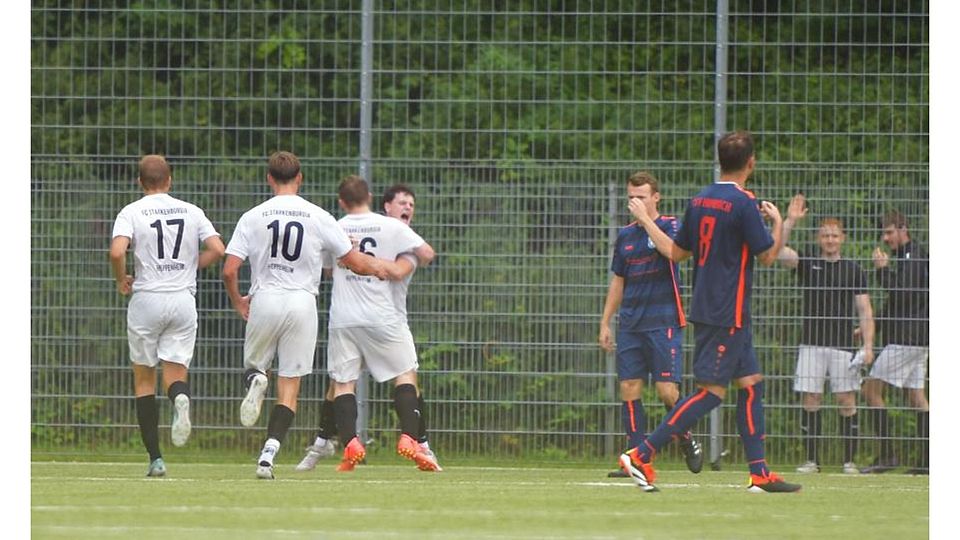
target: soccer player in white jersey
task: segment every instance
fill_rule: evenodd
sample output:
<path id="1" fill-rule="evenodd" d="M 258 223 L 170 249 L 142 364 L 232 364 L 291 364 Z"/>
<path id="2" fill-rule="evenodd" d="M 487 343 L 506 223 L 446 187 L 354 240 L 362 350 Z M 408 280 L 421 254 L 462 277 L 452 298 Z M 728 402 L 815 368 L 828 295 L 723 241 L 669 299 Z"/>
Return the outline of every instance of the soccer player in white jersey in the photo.
<path id="1" fill-rule="evenodd" d="M 314 469 L 319 459 L 329 457 L 335 454 L 335 445 L 332 440 L 337 434 L 334 412 L 334 404 L 335 394 L 333 385 L 329 385 L 321 409 L 321 422 L 314 443 L 306 448 L 306 453 L 296 468 L 297 471 L 309 471 Z M 385 190 L 382 203 L 384 215 L 400 220 L 410 227 L 415 211 L 415 195 L 410 188 L 402 184 L 396 184 Z M 409 273 L 402 279 L 390 281 L 391 289 L 396 307 L 401 314 L 406 324 L 407 320 L 406 302 L 408 287 L 418 263 L 417 256 L 407 253 L 399 255 L 398 262 L 406 259 L 405 268 L 409 268 Z M 417 391 L 419 425 L 417 439 L 423 452 L 432 459 L 431 463 L 436 463 L 436 458 L 429 445 L 424 411 L 425 407 L 421 389 L 418 384 Z M 440 467 L 427 466 L 421 469 L 427 471 L 441 471 Z"/>
<path id="2" fill-rule="evenodd" d="M 174 418 L 171 425 L 171 441 L 176 446 L 184 446 L 192 430 L 189 415 L 190 401 L 187 374 L 193 355 L 197 329 L 197 316 L 195 296 L 197 271 L 218 261 L 224 256 L 224 245 L 213 225 L 200 208 L 168 195 L 172 182 L 170 167 L 162 155 L 147 155 L 140 160 L 139 182 L 145 194 L 142 198 L 124 207 L 117 217 L 113 229 L 109 259 L 120 295 L 131 295 L 127 312 L 127 333 L 134 378 L 135 407 L 142 440 L 150 459 L 147 476 L 164 476 L 166 472 L 159 445 L 158 408 L 156 400 L 157 366 L 162 365 L 163 386 L 174 407 Z M 126 274 L 126 255 L 128 247 L 133 249 L 134 276 Z M 201 242 L 206 249 L 200 251 Z"/>
<path id="3" fill-rule="evenodd" d="M 397 308 L 391 283 L 364 278 L 339 265 L 333 269 L 333 284 L 330 313 L 327 362 L 335 393 L 334 411 L 339 438 L 346 443 L 338 471 L 351 471 L 365 456 L 365 449 L 356 434 L 357 407 L 355 389 L 361 368 L 365 366 L 377 382 L 395 381 L 394 405 L 400 421 L 401 433 L 397 446 L 397 453 L 415 461 L 420 468 L 439 469 L 434 459 L 422 450 L 416 439 L 419 427 L 416 381 L 417 357 L 412 336 L 401 311 Z M 341 182 L 338 192 L 340 205 L 348 214 L 338 221 L 347 234 L 358 244 L 360 252 L 393 264 L 388 269 L 388 277 L 393 280 L 404 279 L 412 270 L 412 265 L 402 260 L 394 263 L 400 254 L 413 253 L 424 266 L 433 260 L 434 254 L 432 247 L 400 220 L 370 212 L 371 197 L 366 182 L 358 176 L 348 176 Z"/>
<path id="4" fill-rule="evenodd" d="M 244 346 L 244 382 L 248 389 L 240 408 L 241 423 L 245 426 L 253 426 L 259 417 L 268 382 L 267 373 L 274 359 L 278 358 L 277 383 L 277 401 L 269 417 L 266 440 L 258 461 L 257 474 L 259 478 L 272 479 L 274 458 L 292 422 L 296 409 L 301 377 L 312 371 L 318 329 L 317 298 L 324 254 L 334 258 L 360 275 L 374 275 L 374 281 L 386 276 L 382 261 L 362 255 L 352 248 L 350 240 L 331 215 L 297 195 L 303 180 L 298 158 L 290 152 L 277 152 L 270 156 L 267 181 L 274 193 L 273 197 L 243 214 L 227 247 L 227 257 L 223 271 L 223 279 L 233 307 L 247 321 Z M 247 296 L 240 296 L 238 280 L 239 268 L 248 257 L 251 269 L 250 288 Z"/>

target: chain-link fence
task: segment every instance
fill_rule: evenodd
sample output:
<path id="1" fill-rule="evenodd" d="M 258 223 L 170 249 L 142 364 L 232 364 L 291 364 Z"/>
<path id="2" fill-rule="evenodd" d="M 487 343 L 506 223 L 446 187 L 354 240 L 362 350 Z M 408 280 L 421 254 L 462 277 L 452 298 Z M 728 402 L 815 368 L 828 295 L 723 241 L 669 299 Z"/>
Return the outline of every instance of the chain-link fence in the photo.
<path id="1" fill-rule="evenodd" d="M 928 6 L 926 2 L 625 2 L 619 1 L 373 2 L 366 12 L 355 1 L 197 2 L 155 0 L 137 3 L 36 1 L 32 9 L 32 325 L 32 427 L 34 448 L 139 448 L 125 335 L 125 301 L 115 292 L 106 257 L 115 213 L 137 197 L 135 162 L 144 153 L 164 153 L 174 166 L 174 194 L 201 206 L 227 240 L 241 213 L 269 195 L 264 179 L 266 156 L 276 149 L 290 149 L 304 160 L 305 196 L 335 213 L 337 180 L 361 170 L 377 191 L 401 181 L 417 191 L 416 228 L 440 253 L 436 264 L 417 272 L 410 290 L 410 324 L 416 338 L 432 439 L 440 452 L 610 459 L 623 445 L 614 361 L 597 346 L 597 337 L 615 231 L 629 222 L 624 185 L 629 172 L 645 168 L 661 179 L 663 213 L 682 216 L 688 198 L 714 179 L 715 134 L 743 128 L 755 133 L 759 166 L 749 187 L 785 212 L 790 196 L 803 191 L 811 212 L 792 234 L 791 246 L 812 254 L 820 218 L 839 216 L 847 233 L 843 254 L 866 268 L 874 313 L 881 314 L 886 293 L 874 276 L 871 251 L 880 244 L 880 215 L 894 207 L 906 214 L 914 241 L 925 245 L 928 237 Z M 202 449 L 259 444 L 263 430 L 239 427 L 243 324 L 231 309 L 216 269 L 199 274 L 199 341 L 191 371 L 195 433 L 191 443 Z M 776 464 L 804 461 L 799 395 L 792 388 L 802 324 L 801 288 L 792 272 L 776 267 L 756 270 L 753 310 L 757 351 L 767 379 L 767 449 Z M 325 332 L 321 332 L 314 375 L 304 380 L 293 438 L 312 439 L 325 381 Z M 898 391 L 887 394 L 893 439 L 904 462 L 918 458 L 915 411 Z M 729 396 L 719 415 L 696 426 L 705 440 L 713 427 L 712 458 L 731 448 L 731 460 L 742 459 Z M 369 437 L 391 445 L 396 432 L 388 386 L 373 384 L 369 396 Z M 827 394 L 823 402 L 822 462 L 840 464 L 836 402 Z M 691 391 L 692 332 L 686 332 L 684 393 Z M 652 427 L 664 411 L 651 391 L 644 396 Z M 872 443 L 861 445 L 858 461 L 866 462 L 877 453 Z M 683 294 L 689 308 L 690 267 L 683 263 Z M 326 314 L 328 289 L 321 291 L 319 309 Z M 866 441 L 875 435 L 869 424 L 861 422 Z"/>

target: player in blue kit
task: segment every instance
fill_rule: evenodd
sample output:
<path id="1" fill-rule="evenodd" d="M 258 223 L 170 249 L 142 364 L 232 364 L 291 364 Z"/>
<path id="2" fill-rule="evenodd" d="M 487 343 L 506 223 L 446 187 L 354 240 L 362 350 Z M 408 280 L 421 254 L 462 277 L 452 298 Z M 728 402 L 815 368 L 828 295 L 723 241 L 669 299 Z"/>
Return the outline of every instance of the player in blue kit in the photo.
<path id="1" fill-rule="evenodd" d="M 600 325 L 599 345 L 608 352 L 616 350 L 617 366 L 624 428 L 630 448 L 639 446 L 646 435 L 646 413 L 641 399 L 643 387 L 648 378 L 653 380 L 659 398 L 669 412 L 678 401 L 682 364 L 682 332 L 686 323 L 680 297 L 679 269 L 677 263 L 671 261 L 659 252 L 646 231 L 635 222 L 620 230 L 615 246 L 611 268 L 612 274 Z M 658 180 L 648 172 L 636 172 L 627 181 L 628 201 L 639 200 L 658 228 L 671 238 L 677 234 L 678 224 L 676 218 L 659 215 L 657 207 L 660 197 Z M 680 434 L 680 442 L 689 470 L 694 473 L 701 472 L 703 461 L 702 449 L 687 430 Z M 619 324 L 615 343 L 610 327 L 611 320 L 619 308 Z M 609 476 L 627 476 L 619 470 Z"/>
<path id="2" fill-rule="evenodd" d="M 764 456 L 763 380 L 753 346 L 749 307 L 752 288 L 753 259 L 757 258 L 765 267 L 774 264 L 783 245 L 782 229 L 783 221 L 778 209 L 770 202 L 760 202 L 744 188 L 755 167 L 752 135 L 739 131 L 724 135 L 718 142 L 717 152 L 721 170 L 720 180 L 705 188 L 690 201 L 675 240 L 661 230 L 640 201 L 630 201 L 631 210 L 659 249 L 675 262 L 693 257 L 693 297 L 689 320 L 695 324 L 695 346 L 694 375 L 700 390 L 680 401 L 643 443 L 621 455 L 620 465 L 644 491 L 656 491 L 653 459 L 660 449 L 721 403 L 731 382 L 737 386 L 737 423 L 750 471 L 749 492 L 796 492 L 801 485 L 788 483 L 768 469 Z M 772 222 L 772 235 L 763 224 L 764 216 Z"/>

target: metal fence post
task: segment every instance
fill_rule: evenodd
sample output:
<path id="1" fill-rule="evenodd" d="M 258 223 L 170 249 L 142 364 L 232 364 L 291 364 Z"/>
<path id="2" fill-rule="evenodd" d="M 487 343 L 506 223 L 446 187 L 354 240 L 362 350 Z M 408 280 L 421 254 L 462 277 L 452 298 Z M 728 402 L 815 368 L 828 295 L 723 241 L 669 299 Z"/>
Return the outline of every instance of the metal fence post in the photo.
<path id="1" fill-rule="evenodd" d="M 714 148 L 726 130 L 727 68 L 728 42 L 728 23 L 729 9 L 728 0 L 718 0 L 717 6 L 716 25 L 715 82 L 714 113 Z M 723 455 L 723 442 L 721 437 L 722 427 L 722 420 L 721 407 L 715 407 L 710 414 L 710 460 L 714 469 L 719 469 L 721 456 Z M 715 160 L 714 169 L 714 182 L 718 181 L 720 177 L 719 163 Z"/>
<path id="2" fill-rule="evenodd" d="M 608 249 L 615 245 L 618 231 L 617 222 L 616 191 L 616 184 L 612 180 L 607 186 L 608 196 Z M 617 385 L 615 353 L 605 353 L 605 387 L 608 395 L 614 398 L 615 402 L 619 402 L 619 395 Z M 607 435 L 604 439 L 605 455 L 609 455 L 623 451 L 621 445 L 617 444 L 614 435 Z M 615 408 L 609 408 L 606 417 L 606 432 L 611 433 L 619 432 Z"/>
<path id="3" fill-rule="evenodd" d="M 366 180 L 372 193 L 373 190 L 371 166 L 372 86 L 374 24 L 373 17 L 373 0 L 363 0 L 361 20 L 362 29 L 360 95 L 360 108 L 359 175 Z M 368 430 L 370 414 L 369 399 L 369 376 L 366 370 L 362 370 L 356 386 L 357 412 L 357 433 L 361 441 L 368 443 Z"/>

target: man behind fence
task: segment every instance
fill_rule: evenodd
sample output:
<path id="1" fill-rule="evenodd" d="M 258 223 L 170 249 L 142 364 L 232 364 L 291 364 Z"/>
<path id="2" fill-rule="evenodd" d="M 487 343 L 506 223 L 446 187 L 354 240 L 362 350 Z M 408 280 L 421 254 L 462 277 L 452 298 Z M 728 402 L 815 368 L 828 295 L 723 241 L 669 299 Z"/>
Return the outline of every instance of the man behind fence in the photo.
<path id="1" fill-rule="evenodd" d="M 721 170 L 720 180 L 699 192 L 689 203 L 676 239 L 672 240 L 653 221 L 639 200 L 630 201 L 631 210 L 662 252 L 670 254 L 670 260 L 680 261 L 693 256 L 694 268 L 692 305 L 689 320 L 694 322 L 695 340 L 694 374 L 700 391 L 681 400 L 640 446 L 629 450 L 620 457 L 621 466 L 644 491 L 656 491 L 653 459 L 660 449 L 721 403 L 731 382 L 737 385 L 737 423 L 750 471 L 749 492 L 796 492 L 802 486 L 788 483 L 769 470 L 765 460 L 764 437 L 763 379 L 753 346 L 749 311 L 754 257 L 766 266 L 774 265 L 782 245 L 782 219 L 776 206 L 766 201 L 759 203 L 745 186 L 755 167 L 752 136 L 745 131 L 725 134 L 718 142 L 717 152 Z M 764 227 L 763 216 L 772 222 L 772 234 Z"/>
<path id="2" fill-rule="evenodd" d="M 858 263 L 840 256 L 845 238 L 841 221 L 831 216 L 823 219 L 817 233 L 819 256 L 813 257 L 796 251 L 787 245 L 792 229 L 808 213 L 804 195 L 798 193 L 790 202 L 784 224 L 784 246 L 778 258 L 781 265 L 795 271 L 803 292 L 803 330 L 798 356 L 794 389 L 802 394 L 801 426 L 807 461 L 796 470 L 800 473 L 820 472 L 818 445 L 821 434 L 821 404 L 825 379 L 829 375 L 831 390 L 837 400 L 843 446 L 842 472 L 856 475 L 860 471 L 854 462 L 859 436 L 856 402 L 856 392 L 860 386 L 860 366 L 870 366 L 873 361 L 874 323 L 866 274 Z M 861 337 L 860 351 L 854 356 L 855 337 Z M 855 313 L 860 324 L 854 327 Z"/>
<path id="3" fill-rule="evenodd" d="M 929 474 L 929 404 L 924 392 L 928 357 L 929 335 L 929 258 L 924 248 L 910 238 L 906 216 L 895 210 L 885 214 L 882 223 L 882 238 L 897 260 L 895 269 L 890 263 L 889 256 L 878 246 L 873 253 L 873 260 L 880 285 L 887 291 L 887 301 L 878 319 L 882 341 L 885 345 L 863 385 L 863 392 L 869 406 L 874 433 L 878 441 L 879 453 L 872 465 L 860 470 L 865 473 L 883 473 L 899 466 L 899 460 L 893 450 L 888 414 L 885 407 L 884 394 L 887 385 L 905 389 L 910 406 L 916 410 L 916 436 L 920 444 L 919 456 L 916 466 L 906 472 L 913 474 Z"/>
<path id="4" fill-rule="evenodd" d="M 680 294 L 680 280 L 678 264 L 659 252 L 647 232 L 637 223 L 632 223 L 619 231 L 611 265 L 612 272 L 600 325 L 599 344 L 607 352 L 616 351 L 616 361 L 622 405 L 622 418 L 629 449 L 639 446 L 646 435 L 646 416 L 642 400 L 643 385 L 648 378 L 654 381 L 657 395 L 669 412 L 679 399 L 679 384 L 681 380 L 683 328 L 686 324 Z M 676 218 L 658 214 L 660 195 L 658 181 L 651 173 L 641 171 L 631 175 L 626 182 L 628 201 L 637 200 L 644 204 L 647 213 L 660 230 L 672 238 L 676 236 L 678 225 Z M 702 470 L 703 452 L 688 430 L 680 434 L 679 439 L 688 469 L 695 474 Z M 619 306 L 619 323 L 615 344 L 610 328 L 610 322 Z M 626 474 L 620 470 L 608 476 L 621 476 Z"/>
<path id="5" fill-rule="evenodd" d="M 119 294 L 132 296 L 127 309 L 127 329 L 130 357 L 133 366 L 136 413 L 142 440 L 150 459 L 147 476 L 165 476 L 166 468 L 160 452 L 156 396 L 157 366 L 162 365 L 163 386 L 174 408 L 174 417 L 171 426 L 171 441 L 176 446 L 184 446 L 191 432 L 189 391 L 187 372 L 193 357 L 198 324 L 195 295 L 197 270 L 208 267 L 223 258 L 224 247 L 219 235 L 201 208 L 168 195 L 172 184 L 171 169 L 163 156 L 147 155 L 140 160 L 139 182 L 144 192 L 143 198 L 126 206 L 116 218 L 110 252 L 111 264 Z M 133 249 L 135 278 L 126 274 L 126 254 L 128 246 Z M 201 242 L 205 248 L 201 253 Z"/>
<path id="6" fill-rule="evenodd" d="M 318 327 L 318 317 L 316 299 L 322 269 L 321 260 L 325 253 L 362 275 L 384 276 L 385 272 L 380 262 L 353 249 L 349 238 L 328 212 L 298 196 L 303 179 L 298 158 L 293 153 L 281 151 L 270 156 L 267 182 L 275 196 L 243 214 L 226 249 L 227 257 L 223 270 L 223 280 L 233 307 L 245 321 L 244 362 L 246 369 L 243 378 L 247 391 L 240 408 L 241 425 L 253 426 L 259 417 L 268 382 L 267 374 L 276 356 L 278 360 L 277 381 L 277 401 L 268 419 L 267 438 L 257 462 L 256 477 L 272 480 L 274 459 L 295 416 L 301 377 L 312 372 Z M 247 296 L 241 296 L 239 289 L 239 268 L 249 256 L 251 269 L 250 288 Z"/>

